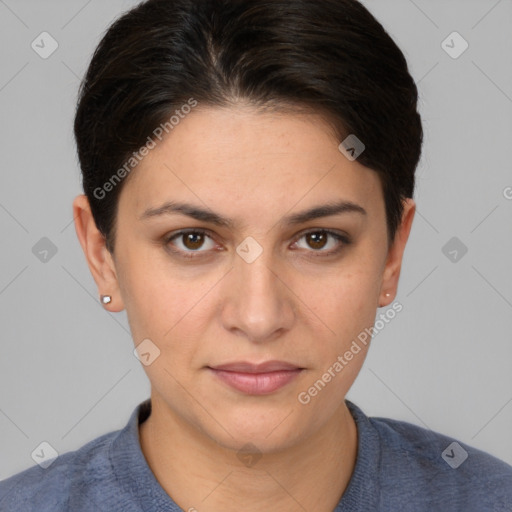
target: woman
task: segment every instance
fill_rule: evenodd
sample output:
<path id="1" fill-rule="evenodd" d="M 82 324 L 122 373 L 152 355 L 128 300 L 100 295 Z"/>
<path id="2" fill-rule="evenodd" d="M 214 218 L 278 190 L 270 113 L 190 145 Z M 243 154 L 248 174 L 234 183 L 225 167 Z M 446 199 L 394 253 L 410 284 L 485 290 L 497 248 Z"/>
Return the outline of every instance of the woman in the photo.
<path id="1" fill-rule="evenodd" d="M 45 469 L 34 467 L 0 483 L 1 510 L 218 511 L 504 511 L 512 511 L 512 467 L 490 455 L 437 433 L 400 421 L 369 417 L 345 397 L 363 365 L 377 308 L 389 306 L 397 313 L 401 306 L 395 299 L 404 251 L 415 213 L 414 188 L 423 135 L 415 86 L 402 53 L 375 18 L 356 0 L 147 0 L 114 22 L 97 48 L 81 88 L 74 126 L 85 192 L 73 202 L 76 230 L 103 305 L 112 313 L 126 309 L 136 350 L 151 383 L 151 397 L 136 408 L 124 429 L 95 439 L 77 451 L 62 455 Z"/>

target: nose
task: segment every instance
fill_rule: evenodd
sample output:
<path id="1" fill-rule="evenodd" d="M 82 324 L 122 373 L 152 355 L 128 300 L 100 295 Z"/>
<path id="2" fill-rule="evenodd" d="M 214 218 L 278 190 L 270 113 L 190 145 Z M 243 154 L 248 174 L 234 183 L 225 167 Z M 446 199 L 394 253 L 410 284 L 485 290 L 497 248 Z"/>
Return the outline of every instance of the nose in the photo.
<path id="1" fill-rule="evenodd" d="M 290 329 L 295 319 L 294 295 L 289 283 L 290 279 L 265 250 L 255 261 L 249 263 L 237 255 L 234 261 L 234 268 L 228 273 L 226 300 L 223 306 L 222 317 L 223 324 L 226 329 L 255 343 L 261 343 L 274 340 Z"/>

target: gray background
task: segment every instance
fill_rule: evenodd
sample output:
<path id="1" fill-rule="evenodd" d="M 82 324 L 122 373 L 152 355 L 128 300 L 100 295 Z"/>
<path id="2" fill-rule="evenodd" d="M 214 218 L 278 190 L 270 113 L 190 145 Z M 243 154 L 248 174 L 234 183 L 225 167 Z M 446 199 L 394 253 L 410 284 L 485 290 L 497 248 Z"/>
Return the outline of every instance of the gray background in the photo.
<path id="1" fill-rule="evenodd" d="M 370 415 L 401 419 L 441 432 L 512 463 L 512 270 L 512 202 L 510 149 L 512 138 L 512 1 L 503 0 L 365 0 L 365 4 L 383 24 L 404 51 L 420 91 L 420 106 L 425 132 L 424 154 L 418 170 L 417 213 L 405 257 L 397 299 L 403 304 L 403 311 L 375 337 L 367 360 L 348 397 Z M 56 1 L 0 0 L 0 125 L 1 155 L 0 220 L 1 240 L 0 290 L 1 338 L 0 371 L 0 480 L 34 464 L 30 454 L 44 440 L 60 453 L 77 448 L 101 434 L 123 427 L 132 409 L 150 394 L 149 383 L 134 352 L 125 314 L 106 313 L 97 300 L 97 291 L 72 225 L 72 199 L 82 191 L 71 129 L 78 85 L 101 34 L 120 13 L 137 2 L 120 0 Z M 43 30 L 49 32 L 60 46 L 48 59 L 42 59 L 30 46 Z M 455 60 L 440 45 L 455 30 L 469 42 L 469 49 Z M 46 263 L 31 250 L 45 236 L 57 247 L 57 254 L 48 253 Z M 458 245 L 442 250 L 452 237 L 458 237 Z M 469 251 L 462 256 L 462 243 Z"/>

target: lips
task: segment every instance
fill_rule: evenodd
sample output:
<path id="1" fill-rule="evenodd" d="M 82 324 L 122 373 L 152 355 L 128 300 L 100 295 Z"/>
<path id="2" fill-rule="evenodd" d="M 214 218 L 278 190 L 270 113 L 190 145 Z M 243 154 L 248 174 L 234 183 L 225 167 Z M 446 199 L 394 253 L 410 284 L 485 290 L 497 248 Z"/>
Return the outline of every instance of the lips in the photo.
<path id="1" fill-rule="evenodd" d="M 251 395 L 262 395 L 272 393 L 284 387 L 292 381 L 301 373 L 303 369 L 293 364 L 280 361 L 267 361 L 267 362 L 256 364 L 248 362 L 235 362 L 216 366 L 208 368 L 214 375 L 218 379 L 232 388 L 243 393 Z"/>
<path id="2" fill-rule="evenodd" d="M 237 362 L 211 367 L 212 369 L 217 370 L 228 371 L 242 373 L 249 373 L 253 374 L 260 373 L 266 373 L 278 371 L 287 371 L 301 369 L 297 366 L 286 362 L 276 361 L 268 361 L 258 364 L 254 364 L 247 362 Z"/>

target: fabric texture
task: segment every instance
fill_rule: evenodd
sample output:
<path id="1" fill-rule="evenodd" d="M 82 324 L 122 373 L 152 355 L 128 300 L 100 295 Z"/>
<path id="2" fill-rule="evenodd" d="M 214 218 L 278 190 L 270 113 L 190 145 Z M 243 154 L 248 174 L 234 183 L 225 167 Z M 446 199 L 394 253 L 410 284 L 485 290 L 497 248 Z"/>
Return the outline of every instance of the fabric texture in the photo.
<path id="1" fill-rule="evenodd" d="M 367 512 L 371 511 L 394 512 L 512 512 L 512 466 L 488 454 L 446 436 L 409 423 L 380 417 L 367 417 L 361 409 L 350 401 L 345 401 L 356 422 L 358 433 L 358 451 L 356 463 L 350 482 L 334 512 Z M 174 503 L 157 481 L 146 461 L 140 445 L 138 425 L 148 417 L 151 411 L 151 401 L 147 399 L 136 407 L 123 429 L 100 436 L 75 451 L 62 454 L 46 469 L 36 465 L 0 482 L 0 512 L 86 512 L 97 511 L 120 512 L 181 512 L 181 508 Z"/>

